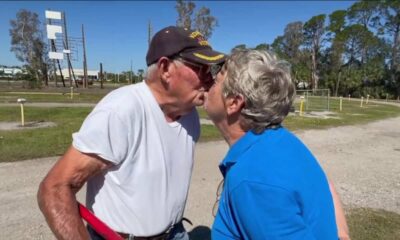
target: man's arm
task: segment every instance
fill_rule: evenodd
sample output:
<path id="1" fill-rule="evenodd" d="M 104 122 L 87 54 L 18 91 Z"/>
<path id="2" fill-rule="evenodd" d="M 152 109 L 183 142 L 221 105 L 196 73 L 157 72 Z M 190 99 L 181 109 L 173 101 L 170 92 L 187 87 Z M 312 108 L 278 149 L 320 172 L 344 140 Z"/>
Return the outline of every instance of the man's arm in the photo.
<path id="1" fill-rule="evenodd" d="M 111 166 L 111 163 L 106 161 L 95 155 L 81 153 L 72 146 L 71 146 L 63 156 L 58 161 L 49 172 L 40 185 L 37 196 L 39 206 L 46 219 L 47 222 L 57 239 L 90 239 L 89 235 L 79 214 L 78 208 L 75 195 L 90 177 L 99 173 Z"/>
<path id="2" fill-rule="evenodd" d="M 345 215 L 340 199 L 336 190 L 334 187 L 333 183 L 328 179 L 329 187 L 332 195 L 335 211 L 336 224 L 338 229 L 338 235 L 340 240 L 350 240 L 348 225 L 347 224 Z"/>

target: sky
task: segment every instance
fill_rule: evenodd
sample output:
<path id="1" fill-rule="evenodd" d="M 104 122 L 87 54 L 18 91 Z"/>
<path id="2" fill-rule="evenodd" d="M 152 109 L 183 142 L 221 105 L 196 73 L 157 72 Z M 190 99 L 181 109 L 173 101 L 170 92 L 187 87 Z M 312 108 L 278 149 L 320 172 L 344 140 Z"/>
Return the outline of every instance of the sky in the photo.
<path id="1" fill-rule="evenodd" d="M 45 23 L 45 10 L 62 11 L 66 13 L 68 37 L 80 38 L 82 23 L 85 30 L 87 62 L 89 70 L 99 70 L 99 64 L 103 63 L 103 69 L 108 72 L 115 72 L 129 71 L 132 63 L 133 72 L 146 68 L 145 59 L 148 46 L 148 23 L 151 22 L 153 34 L 166 26 L 175 25 L 178 15 L 175 8 L 176 1 L 0 1 L 0 65 L 23 65 L 15 57 L 14 53 L 10 51 L 11 41 L 9 34 L 10 20 L 16 18 L 16 14 L 21 8 L 37 13 L 41 22 Z M 282 35 L 285 27 L 289 22 L 300 21 L 305 22 L 315 15 L 324 14 L 329 14 L 337 10 L 344 10 L 350 7 L 355 1 L 193 1 L 196 5 L 195 11 L 204 6 L 211 10 L 211 14 L 218 19 L 218 25 L 215 29 L 209 41 L 214 49 L 228 54 L 232 48 L 240 44 L 245 44 L 249 47 L 254 47 L 262 43 L 271 44 L 277 36 Z M 79 47 L 78 54 L 72 65 L 76 68 L 82 68 L 82 51 Z M 62 65 L 66 65 L 66 61 L 63 61 Z"/>

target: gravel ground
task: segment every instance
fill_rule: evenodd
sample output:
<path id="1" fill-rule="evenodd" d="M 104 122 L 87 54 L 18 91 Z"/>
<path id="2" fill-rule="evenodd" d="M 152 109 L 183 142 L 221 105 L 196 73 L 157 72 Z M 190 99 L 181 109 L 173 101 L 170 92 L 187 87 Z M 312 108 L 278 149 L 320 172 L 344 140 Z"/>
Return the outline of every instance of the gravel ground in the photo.
<path id="1" fill-rule="evenodd" d="M 400 118 L 392 118 L 364 125 L 339 127 L 323 130 L 315 130 L 295 132 L 309 147 L 319 160 L 321 164 L 336 186 L 346 207 L 363 207 L 380 208 L 400 214 Z M 0 239 L 54 239 L 44 219 L 38 209 L 36 201 L 36 193 L 38 185 L 41 180 L 57 158 L 53 157 L 10 163 L 0 163 L 0 230 Z M 208 232 L 213 220 L 211 210 L 215 200 L 215 192 L 221 177 L 217 167 L 220 159 L 224 157 L 227 147 L 226 143 L 221 142 L 200 143 L 197 147 L 196 151 L 194 171 L 185 215 L 193 221 L 193 226 L 186 225 L 198 239 L 204 239 Z M 81 190 L 77 198 L 83 201 L 84 195 Z"/>

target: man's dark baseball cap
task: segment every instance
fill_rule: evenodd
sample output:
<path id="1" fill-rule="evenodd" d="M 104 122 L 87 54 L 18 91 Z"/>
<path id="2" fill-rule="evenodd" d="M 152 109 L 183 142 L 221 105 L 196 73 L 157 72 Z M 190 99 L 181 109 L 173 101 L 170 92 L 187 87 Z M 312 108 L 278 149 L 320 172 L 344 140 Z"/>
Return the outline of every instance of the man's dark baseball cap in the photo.
<path id="1" fill-rule="evenodd" d="M 202 35 L 200 32 L 190 30 L 185 28 L 170 26 L 161 30 L 155 34 L 151 41 L 149 49 L 147 53 L 146 60 L 147 66 L 148 66 L 156 62 L 162 57 L 168 57 L 179 56 L 185 59 L 198 63 L 208 65 L 219 64 L 225 61 L 226 55 L 222 53 L 213 50 L 206 39 Z"/>

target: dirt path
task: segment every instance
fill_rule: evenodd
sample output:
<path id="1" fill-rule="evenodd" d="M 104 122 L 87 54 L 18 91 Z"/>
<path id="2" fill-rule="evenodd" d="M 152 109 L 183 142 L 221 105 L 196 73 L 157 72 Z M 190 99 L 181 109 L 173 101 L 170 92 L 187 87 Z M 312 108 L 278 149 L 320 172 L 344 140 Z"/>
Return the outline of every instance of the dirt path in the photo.
<path id="1" fill-rule="evenodd" d="M 400 118 L 392 118 L 364 125 L 331 128 L 327 130 L 315 130 L 295 132 L 310 148 L 317 157 L 327 173 L 336 184 L 343 201 L 348 208 L 358 206 L 384 209 L 400 213 Z M 39 183 L 56 159 L 55 157 L 12 163 L 0 163 L 0 230 L 0 239 L 54 239 L 37 207 L 36 200 L 36 192 Z M 211 210 L 215 200 L 215 192 L 221 177 L 217 167 L 220 160 L 228 149 L 224 142 L 200 143 L 196 150 L 196 160 L 188 202 L 185 215 L 192 220 L 194 227 L 185 225 L 190 229 L 195 227 L 196 233 L 204 234 L 212 223 Z M 84 197 L 81 192 L 78 197 L 83 201 Z"/>

